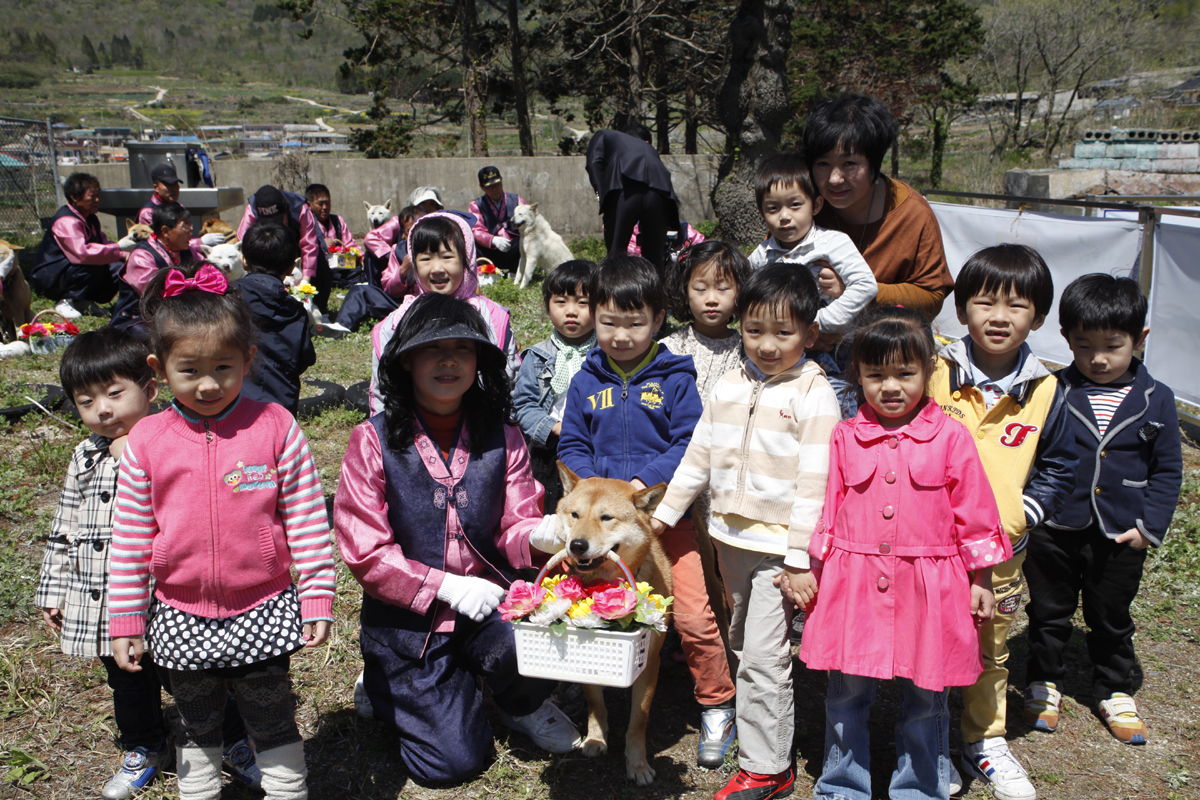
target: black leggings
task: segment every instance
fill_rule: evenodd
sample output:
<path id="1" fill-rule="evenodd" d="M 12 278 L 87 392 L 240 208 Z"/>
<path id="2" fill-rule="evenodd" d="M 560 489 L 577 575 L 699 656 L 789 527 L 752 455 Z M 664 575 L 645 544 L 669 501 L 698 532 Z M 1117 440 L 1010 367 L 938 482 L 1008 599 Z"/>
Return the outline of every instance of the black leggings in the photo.
<path id="1" fill-rule="evenodd" d="M 608 256 L 625 255 L 635 225 L 639 226 L 638 242 L 643 256 L 658 268 L 661 274 L 665 267 L 666 245 L 666 235 L 669 230 L 678 230 L 679 224 L 677 206 L 668 196 L 642 183 L 630 182 L 619 192 L 611 192 L 606 196 L 602 210 L 605 230 L 605 241 Z"/>

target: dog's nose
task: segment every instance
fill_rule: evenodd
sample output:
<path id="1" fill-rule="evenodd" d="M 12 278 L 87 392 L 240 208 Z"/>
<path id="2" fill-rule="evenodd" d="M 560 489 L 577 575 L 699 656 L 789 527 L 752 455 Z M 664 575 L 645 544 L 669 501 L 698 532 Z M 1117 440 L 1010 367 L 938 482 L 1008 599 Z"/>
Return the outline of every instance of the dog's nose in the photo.
<path id="1" fill-rule="evenodd" d="M 570 552 L 577 557 L 583 555 L 588 552 L 590 546 L 588 541 L 584 539 L 578 538 L 572 540 L 569 545 Z"/>

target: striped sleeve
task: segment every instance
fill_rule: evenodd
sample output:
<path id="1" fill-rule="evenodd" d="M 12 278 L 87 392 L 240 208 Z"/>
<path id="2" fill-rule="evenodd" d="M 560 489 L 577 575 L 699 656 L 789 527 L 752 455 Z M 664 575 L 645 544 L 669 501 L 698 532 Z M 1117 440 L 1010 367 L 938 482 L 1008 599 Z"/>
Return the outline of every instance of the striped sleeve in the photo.
<path id="1" fill-rule="evenodd" d="M 125 447 L 120 466 L 113 523 L 108 599 L 110 638 L 144 636 L 150 596 L 150 566 L 154 539 L 159 531 L 151 503 L 151 481 L 146 469 L 138 460 L 132 440 Z"/>
<path id="2" fill-rule="evenodd" d="M 666 493 L 656 509 L 654 516 L 668 527 L 674 527 L 703 490 L 709 486 L 711 471 L 711 455 L 714 400 L 706 405 L 696 426 L 681 462 L 671 479 Z"/>
<path id="3" fill-rule="evenodd" d="M 797 397 L 794 411 L 799 428 L 799 454 L 795 496 L 789 522 L 788 564 L 802 566 L 809 549 L 809 543 L 823 512 L 829 475 L 830 447 L 834 429 L 840 420 L 839 406 L 834 391 L 822 377 L 812 382 L 808 391 Z"/>
<path id="4" fill-rule="evenodd" d="M 324 496 L 318 473 L 305 436 L 294 419 L 290 419 L 290 425 L 278 463 L 280 492 L 278 504 L 290 553 L 300 575 L 299 588 L 303 620 L 307 622 L 322 620 L 332 621 L 332 604 L 336 586 L 336 579 L 329 527 Z"/>

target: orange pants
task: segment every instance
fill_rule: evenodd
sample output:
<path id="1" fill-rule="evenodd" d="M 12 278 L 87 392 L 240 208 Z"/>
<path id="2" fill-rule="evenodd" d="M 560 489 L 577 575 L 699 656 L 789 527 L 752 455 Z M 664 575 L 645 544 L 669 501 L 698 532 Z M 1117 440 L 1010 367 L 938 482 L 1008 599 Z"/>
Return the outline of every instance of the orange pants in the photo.
<path id="1" fill-rule="evenodd" d="M 670 562 L 673 573 L 673 619 L 694 681 L 696 700 L 703 705 L 715 705 L 731 700 L 735 694 L 735 687 L 730 675 L 725 646 L 709 602 L 695 529 L 691 519 L 683 519 L 673 528 L 666 529 L 660 536 L 660 541 Z"/>

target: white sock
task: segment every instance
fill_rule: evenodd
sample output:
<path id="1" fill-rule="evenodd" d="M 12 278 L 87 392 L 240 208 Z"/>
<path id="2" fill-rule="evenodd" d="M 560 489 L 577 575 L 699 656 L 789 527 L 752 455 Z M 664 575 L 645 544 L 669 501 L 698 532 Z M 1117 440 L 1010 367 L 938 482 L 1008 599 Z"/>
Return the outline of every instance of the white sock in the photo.
<path id="1" fill-rule="evenodd" d="M 222 747 L 217 746 L 208 748 L 194 747 L 177 747 L 177 771 L 180 800 L 219 800 L 222 790 L 221 766 L 222 758 Z"/>
<path id="2" fill-rule="evenodd" d="M 257 753 L 257 763 L 262 775 L 262 787 L 268 800 L 308 800 L 308 791 L 306 783 L 307 771 L 304 753 L 303 742 L 297 742 Z"/>

